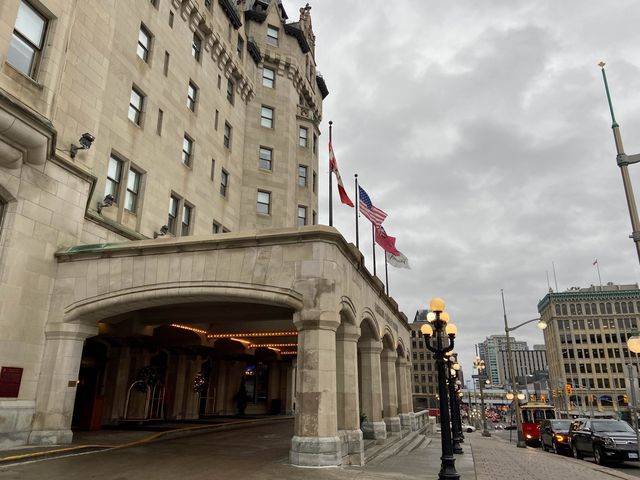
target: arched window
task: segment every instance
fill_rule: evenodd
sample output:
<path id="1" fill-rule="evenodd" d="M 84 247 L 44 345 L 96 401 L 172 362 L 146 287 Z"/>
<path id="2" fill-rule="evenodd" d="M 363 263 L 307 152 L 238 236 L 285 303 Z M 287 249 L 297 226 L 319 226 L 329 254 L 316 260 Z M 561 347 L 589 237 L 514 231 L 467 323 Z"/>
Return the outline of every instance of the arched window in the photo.
<path id="1" fill-rule="evenodd" d="M 561 315 L 560 307 L 561 306 L 556 304 L 555 307 L 555 314 L 559 316 L 560 315 Z"/>
<path id="2" fill-rule="evenodd" d="M 591 315 L 591 308 L 589 303 L 586 303 L 585 306 L 585 314 L 587 315 Z"/>

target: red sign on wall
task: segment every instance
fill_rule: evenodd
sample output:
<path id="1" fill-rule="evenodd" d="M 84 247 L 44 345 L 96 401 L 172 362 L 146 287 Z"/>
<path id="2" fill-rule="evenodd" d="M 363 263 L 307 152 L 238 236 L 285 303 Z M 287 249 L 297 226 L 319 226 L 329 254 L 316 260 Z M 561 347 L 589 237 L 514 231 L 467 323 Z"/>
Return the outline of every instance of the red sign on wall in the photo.
<path id="1" fill-rule="evenodd" d="M 19 393 L 23 368 L 19 367 L 2 367 L 0 371 L 0 397 L 17 398 Z"/>

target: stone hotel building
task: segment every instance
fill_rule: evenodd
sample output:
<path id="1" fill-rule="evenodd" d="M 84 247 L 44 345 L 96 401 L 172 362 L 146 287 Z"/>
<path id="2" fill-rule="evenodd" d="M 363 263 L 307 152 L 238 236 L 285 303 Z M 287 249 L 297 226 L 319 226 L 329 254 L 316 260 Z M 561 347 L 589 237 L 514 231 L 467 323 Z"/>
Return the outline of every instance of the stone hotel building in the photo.
<path id="1" fill-rule="evenodd" d="M 617 285 L 610 283 L 603 286 L 592 286 L 585 288 L 574 287 L 564 292 L 550 292 L 539 302 L 538 307 L 541 317 L 548 325 L 544 332 L 549 372 L 549 388 L 554 391 L 555 403 L 562 411 L 569 411 L 572 415 L 592 414 L 612 415 L 616 412 L 625 413 L 629 411 L 627 389 L 629 374 L 628 364 L 635 370 L 639 365 L 638 356 L 629 352 L 626 341 L 638 330 L 638 318 L 640 314 L 640 291 L 637 284 L 629 285 Z"/>
<path id="2" fill-rule="evenodd" d="M 334 465 L 363 462 L 364 437 L 380 443 L 417 427 L 411 407 L 410 330 L 405 315 L 364 266 L 362 254 L 333 228 L 317 225 L 318 187 L 319 163 L 322 103 L 329 91 L 314 62 L 316 43 L 308 4 L 293 21 L 277 0 L 3 0 L 0 4 L 0 434 L 0 447 L 70 442 L 74 429 L 95 429 L 119 423 L 190 419 L 235 414 L 238 391 L 248 398 L 247 413 L 295 414 L 290 460 L 296 465 Z"/>

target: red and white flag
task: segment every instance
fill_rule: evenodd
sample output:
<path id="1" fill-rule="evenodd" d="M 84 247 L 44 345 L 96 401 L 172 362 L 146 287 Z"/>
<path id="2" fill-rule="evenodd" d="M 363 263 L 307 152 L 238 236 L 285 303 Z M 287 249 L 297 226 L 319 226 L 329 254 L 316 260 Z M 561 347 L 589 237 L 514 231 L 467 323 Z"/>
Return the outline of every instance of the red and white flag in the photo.
<path id="1" fill-rule="evenodd" d="M 334 173 L 336 177 L 337 181 L 337 185 L 340 197 L 342 203 L 351 207 L 354 207 L 354 205 L 347 194 L 342 181 L 341 176 L 338 170 L 337 162 L 333 150 L 332 145 L 333 144 L 329 143 L 329 163 L 330 171 Z"/>
<path id="2" fill-rule="evenodd" d="M 399 256 L 402 254 L 396 249 L 395 244 L 396 238 L 391 236 L 387 235 L 385 229 L 380 225 L 375 225 L 375 242 L 380 246 L 387 252 L 395 256 Z"/>

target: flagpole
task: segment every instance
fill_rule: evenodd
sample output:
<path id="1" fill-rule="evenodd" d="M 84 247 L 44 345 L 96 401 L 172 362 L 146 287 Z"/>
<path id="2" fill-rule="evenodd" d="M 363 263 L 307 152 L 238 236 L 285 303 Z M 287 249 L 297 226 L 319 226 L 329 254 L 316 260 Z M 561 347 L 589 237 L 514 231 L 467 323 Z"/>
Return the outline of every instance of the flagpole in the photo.
<path id="1" fill-rule="evenodd" d="M 601 277 L 599 267 L 599 263 L 596 259 L 595 265 L 596 263 L 597 271 L 600 285 L 602 288 L 602 284 Z"/>
<path id="2" fill-rule="evenodd" d="M 332 193 L 332 172 L 330 167 L 329 172 L 329 226 L 333 226 L 333 216 Z M 333 122 L 329 120 L 329 145 L 332 146 L 332 126 Z"/>
<path id="3" fill-rule="evenodd" d="M 355 180 L 355 194 L 356 198 L 355 207 L 355 220 L 356 242 L 356 246 L 359 251 L 359 223 L 358 218 L 359 210 L 359 206 L 358 179 L 358 173 L 354 174 Z"/>
<path id="4" fill-rule="evenodd" d="M 375 228 L 373 224 L 374 223 L 371 223 L 372 235 L 372 240 L 373 260 L 373 273 L 375 277 L 376 275 L 376 265 L 375 246 Z"/>
<path id="5" fill-rule="evenodd" d="M 385 277 L 386 293 L 388 297 L 389 295 L 389 286 L 388 269 L 388 265 L 386 252 L 384 252 L 385 266 Z"/>

